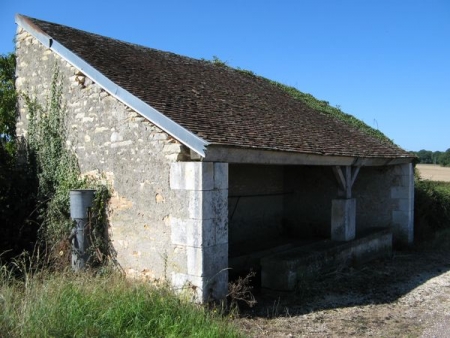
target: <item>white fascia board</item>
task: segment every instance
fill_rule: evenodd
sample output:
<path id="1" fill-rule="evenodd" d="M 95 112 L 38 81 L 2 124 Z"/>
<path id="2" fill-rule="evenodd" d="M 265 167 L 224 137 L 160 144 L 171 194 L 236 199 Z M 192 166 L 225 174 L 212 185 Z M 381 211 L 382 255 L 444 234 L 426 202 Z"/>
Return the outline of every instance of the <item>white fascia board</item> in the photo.
<path id="1" fill-rule="evenodd" d="M 34 25 L 30 25 L 27 19 L 17 14 L 16 19 L 16 23 L 27 31 L 41 42 L 45 46 L 53 51 L 75 67 L 114 97 L 137 112 L 164 131 L 191 149 L 202 157 L 205 157 L 205 150 L 209 143 L 178 124 L 154 108 L 115 83 L 81 58 L 45 33 L 39 30 L 35 29 Z"/>
<path id="2" fill-rule="evenodd" d="M 306 165 L 329 166 L 382 166 L 393 165 L 412 162 L 413 158 L 403 157 L 405 158 L 363 158 L 348 156 L 326 156 L 318 154 L 312 154 L 292 152 L 247 148 L 242 148 L 214 145 L 210 145 L 207 150 L 204 161 L 211 162 L 243 163 L 248 164 L 292 165 Z"/>

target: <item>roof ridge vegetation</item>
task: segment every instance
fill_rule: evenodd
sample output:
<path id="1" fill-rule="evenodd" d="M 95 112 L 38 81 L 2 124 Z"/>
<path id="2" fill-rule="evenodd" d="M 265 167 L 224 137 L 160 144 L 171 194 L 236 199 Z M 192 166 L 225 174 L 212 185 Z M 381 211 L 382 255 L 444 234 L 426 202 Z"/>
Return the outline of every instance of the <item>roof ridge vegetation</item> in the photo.
<path id="1" fill-rule="evenodd" d="M 340 108 L 331 106 L 328 101 L 320 100 L 308 93 L 304 93 L 294 87 L 286 85 L 276 81 L 261 77 L 272 84 L 283 90 L 289 94 L 294 98 L 301 101 L 314 110 L 330 115 L 346 123 L 367 134 L 390 144 L 394 145 L 394 142 L 383 133 L 377 129 L 371 127 L 361 120 L 350 114 L 343 112 Z"/>
<path id="2" fill-rule="evenodd" d="M 381 141 L 386 142 L 392 145 L 396 144 L 383 133 L 379 130 L 371 127 L 361 120 L 350 114 L 345 113 L 338 107 L 331 106 L 328 101 L 320 100 L 308 93 L 304 93 L 292 86 L 289 86 L 256 74 L 252 71 L 244 69 L 231 67 L 227 62 L 220 59 L 216 56 L 213 56 L 212 60 L 208 61 L 219 67 L 227 67 L 241 73 L 261 79 L 268 82 L 287 93 L 293 98 L 302 102 L 311 108 L 317 111 L 331 116 L 341 121 L 350 125 L 356 129 L 361 131 L 370 136 L 373 136 Z"/>

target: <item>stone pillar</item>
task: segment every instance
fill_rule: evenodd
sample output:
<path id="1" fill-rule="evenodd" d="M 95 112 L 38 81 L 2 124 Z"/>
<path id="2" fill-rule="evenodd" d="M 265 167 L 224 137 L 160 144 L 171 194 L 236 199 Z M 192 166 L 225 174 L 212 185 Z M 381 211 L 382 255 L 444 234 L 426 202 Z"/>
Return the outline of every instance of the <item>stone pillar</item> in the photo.
<path id="1" fill-rule="evenodd" d="M 395 174 L 394 182 L 391 188 L 391 197 L 394 207 L 392 211 L 392 215 L 393 237 L 394 243 L 408 245 L 413 243 L 414 231 L 414 173 L 412 163 L 396 165 L 394 169 L 394 176 Z"/>
<path id="2" fill-rule="evenodd" d="M 356 200 L 352 198 L 333 199 L 332 202 L 331 239 L 334 241 L 349 241 L 355 239 L 355 230 L 356 208 Z"/>
<path id="3" fill-rule="evenodd" d="M 187 206 L 187 213 L 182 217 L 171 217 L 170 223 L 171 227 L 171 240 L 174 245 L 184 247 L 186 252 L 186 271 L 172 273 L 172 282 L 174 286 L 182 288 L 187 287 L 194 291 L 198 302 L 204 302 L 215 299 L 222 299 L 227 295 L 228 280 L 228 163 L 196 162 L 178 162 L 171 165 L 170 174 L 170 188 L 177 192 L 181 202 Z"/>

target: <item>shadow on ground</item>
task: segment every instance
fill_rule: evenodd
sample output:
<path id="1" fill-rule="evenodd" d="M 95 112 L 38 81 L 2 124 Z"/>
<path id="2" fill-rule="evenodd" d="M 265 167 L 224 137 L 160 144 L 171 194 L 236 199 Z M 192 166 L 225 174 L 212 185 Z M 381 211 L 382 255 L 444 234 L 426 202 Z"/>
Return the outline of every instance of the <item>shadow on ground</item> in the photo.
<path id="1" fill-rule="evenodd" d="M 361 306 L 375 304 L 392 303 L 427 281 L 450 270 L 449 252 L 415 248 L 407 251 L 394 251 L 392 258 L 368 263 L 362 266 L 343 268 L 300 282 L 296 290 L 291 292 L 278 292 L 255 287 L 254 294 L 258 303 L 252 308 L 241 306 L 240 310 L 242 316 L 250 318 L 262 317 L 267 318 L 301 315 L 316 311 L 354 306 Z"/>

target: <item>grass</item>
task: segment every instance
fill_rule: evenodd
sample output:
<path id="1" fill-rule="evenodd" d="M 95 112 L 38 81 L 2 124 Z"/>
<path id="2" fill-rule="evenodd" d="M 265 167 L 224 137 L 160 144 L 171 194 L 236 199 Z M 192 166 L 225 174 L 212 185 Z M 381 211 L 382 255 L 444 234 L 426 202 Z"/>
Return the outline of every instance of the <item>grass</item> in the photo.
<path id="1" fill-rule="evenodd" d="M 157 287 L 144 282 L 130 281 L 120 276 L 113 275 L 105 276 L 95 276 L 91 274 L 55 273 L 40 272 L 28 278 L 26 283 L 12 277 L 8 269 L 2 267 L 0 279 L 0 337 L 238 337 L 242 336 L 226 318 L 217 313 L 183 299 L 175 294 L 167 287 Z"/>

